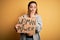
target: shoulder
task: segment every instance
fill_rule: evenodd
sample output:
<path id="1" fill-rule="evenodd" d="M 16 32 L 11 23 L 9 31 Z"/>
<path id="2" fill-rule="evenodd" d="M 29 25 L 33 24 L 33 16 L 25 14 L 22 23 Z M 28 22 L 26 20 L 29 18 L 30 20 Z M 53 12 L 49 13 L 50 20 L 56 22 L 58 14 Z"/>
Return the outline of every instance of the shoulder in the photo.
<path id="1" fill-rule="evenodd" d="M 36 18 L 38 18 L 38 19 L 42 17 L 40 16 L 42 15 L 36 14 Z"/>

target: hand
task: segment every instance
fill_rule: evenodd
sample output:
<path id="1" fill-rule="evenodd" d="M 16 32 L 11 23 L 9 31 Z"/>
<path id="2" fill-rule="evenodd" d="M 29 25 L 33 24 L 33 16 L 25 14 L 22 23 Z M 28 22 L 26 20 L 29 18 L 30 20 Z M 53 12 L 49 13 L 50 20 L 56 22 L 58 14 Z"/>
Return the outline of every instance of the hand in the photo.
<path id="1" fill-rule="evenodd" d="M 33 36 L 35 34 L 33 33 L 35 32 L 31 31 L 26 34 L 29 36 Z"/>
<path id="2" fill-rule="evenodd" d="M 20 26 L 20 24 L 16 24 L 15 27 L 17 30 L 18 26 Z"/>
<path id="3" fill-rule="evenodd" d="M 20 32 L 19 28 L 20 24 L 16 24 L 15 27 L 17 33 L 21 33 Z"/>

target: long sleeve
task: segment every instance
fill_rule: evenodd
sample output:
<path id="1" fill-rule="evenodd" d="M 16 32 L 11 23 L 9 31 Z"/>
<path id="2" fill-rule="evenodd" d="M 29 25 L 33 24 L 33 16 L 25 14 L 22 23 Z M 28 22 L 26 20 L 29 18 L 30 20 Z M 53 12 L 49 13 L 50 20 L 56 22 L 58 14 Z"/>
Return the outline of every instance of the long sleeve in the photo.
<path id="1" fill-rule="evenodd" d="M 41 31 L 42 27 L 42 20 L 40 16 L 38 15 L 36 18 L 36 33 L 39 33 Z"/>

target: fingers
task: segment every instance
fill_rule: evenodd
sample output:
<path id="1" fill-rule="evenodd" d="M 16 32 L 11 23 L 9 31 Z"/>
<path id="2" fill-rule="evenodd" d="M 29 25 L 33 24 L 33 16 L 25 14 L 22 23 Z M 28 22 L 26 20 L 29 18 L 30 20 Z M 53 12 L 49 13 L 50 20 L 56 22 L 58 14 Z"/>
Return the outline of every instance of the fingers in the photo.
<path id="1" fill-rule="evenodd" d="M 20 27 L 20 24 L 16 24 L 15 26 L 17 29 L 19 25 Z"/>

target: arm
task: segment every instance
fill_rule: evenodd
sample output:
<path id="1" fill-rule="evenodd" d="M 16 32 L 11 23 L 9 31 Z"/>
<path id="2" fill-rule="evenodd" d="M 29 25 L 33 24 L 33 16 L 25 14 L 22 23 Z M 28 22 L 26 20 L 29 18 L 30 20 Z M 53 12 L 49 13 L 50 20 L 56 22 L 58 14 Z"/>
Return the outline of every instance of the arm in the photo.
<path id="1" fill-rule="evenodd" d="M 38 15 L 36 18 L 36 33 L 39 33 L 41 31 L 42 27 L 42 21 L 40 16 Z"/>

